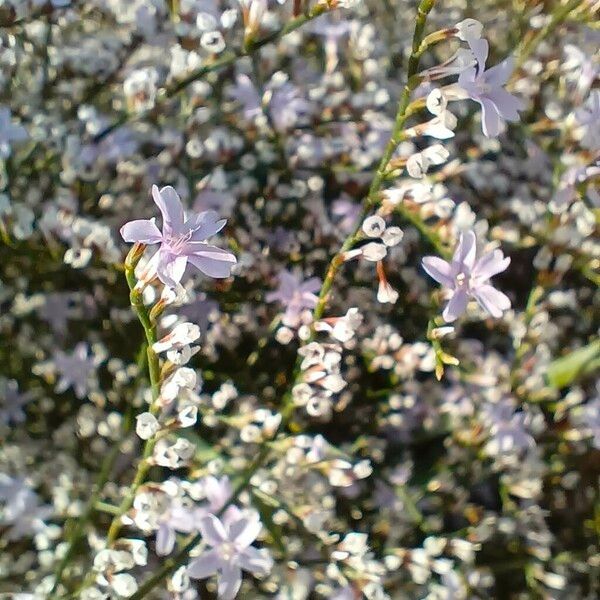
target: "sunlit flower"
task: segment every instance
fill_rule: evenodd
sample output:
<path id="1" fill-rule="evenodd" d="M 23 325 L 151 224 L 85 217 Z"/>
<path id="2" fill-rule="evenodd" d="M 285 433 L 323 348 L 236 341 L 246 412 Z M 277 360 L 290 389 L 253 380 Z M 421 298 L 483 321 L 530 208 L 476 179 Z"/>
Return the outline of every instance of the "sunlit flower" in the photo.
<path id="1" fill-rule="evenodd" d="M 511 303 L 507 296 L 493 287 L 488 281 L 491 277 L 506 270 L 510 262 L 510 258 L 504 256 L 501 250 L 495 250 L 477 258 L 476 236 L 471 230 L 461 234 L 456 250 L 450 263 L 438 257 L 430 256 L 423 258 L 423 267 L 427 273 L 451 293 L 450 299 L 443 312 L 443 316 L 446 322 L 452 322 L 465 312 L 470 297 L 476 299 L 483 309 L 496 318 L 501 317 L 504 311 L 510 309 Z"/>
<path id="2" fill-rule="evenodd" d="M 152 266 L 161 281 L 174 288 L 181 280 L 189 263 L 208 276 L 216 278 L 225 278 L 230 276 L 232 267 L 237 261 L 232 253 L 206 243 L 206 239 L 218 233 L 226 224 L 225 218 L 220 220 L 214 211 L 206 211 L 199 214 L 190 213 L 186 218 L 180 198 L 174 188 L 169 186 L 159 189 L 155 184 L 152 188 L 152 197 L 162 213 L 163 220 L 162 233 L 153 220 L 133 220 L 121 227 L 121 235 L 125 241 L 146 244 L 160 244 L 160 248 L 151 259 Z"/>

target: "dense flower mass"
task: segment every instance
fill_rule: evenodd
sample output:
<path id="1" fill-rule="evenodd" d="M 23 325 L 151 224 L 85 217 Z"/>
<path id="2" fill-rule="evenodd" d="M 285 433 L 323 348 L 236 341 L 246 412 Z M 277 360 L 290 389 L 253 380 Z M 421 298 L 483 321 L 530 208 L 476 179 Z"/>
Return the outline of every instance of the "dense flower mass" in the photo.
<path id="1" fill-rule="evenodd" d="M 600 401 L 600 40 L 596 0 L 531 0 L 524 2 L 433 0 L 0 0 L 0 597 L 34 600 L 258 600 L 365 600 L 590 599 L 598 597 Z"/>

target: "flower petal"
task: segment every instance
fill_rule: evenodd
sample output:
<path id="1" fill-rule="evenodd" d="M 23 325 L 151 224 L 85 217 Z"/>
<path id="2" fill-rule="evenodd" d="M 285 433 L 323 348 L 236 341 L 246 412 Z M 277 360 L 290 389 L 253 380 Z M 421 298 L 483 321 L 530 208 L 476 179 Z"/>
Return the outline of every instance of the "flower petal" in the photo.
<path id="1" fill-rule="evenodd" d="M 161 523 L 157 532 L 156 539 L 156 554 L 159 556 L 165 556 L 170 554 L 174 547 L 176 539 L 175 530 L 166 523 Z"/>
<path id="2" fill-rule="evenodd" d="M 496 106 L 492 100 L 488 98 L 481 98 L 479 101 L 482 107 L 482 128 L 483 132 L 486 137 L 497 137 L 500 133 L 504 131 L 505 126 L 503 121 Z"/>
<path id="3" fill-rule="evenodd" d="M 216 573 L 223 563 L 216 550 L 212 550 L 205 552 L 190 562 L 187 568 L 187 573 L 190 578 L 197 579 L 202 579 L 210 576 Z"/>
<path id="4" fill-rule="evenodd" d="M 160 280 L 166 285 L 173 288 L 181 281 L 186 269 L 188 258 L 187 256 L 176 256 L 166 252 L 161 252 L 160 259 L 157 268 L 157 274 Z"/>
<path id="5" fill-rule="evenodd" d="M 489 52 L 489 44 L 485 38 L 478 39 L 469 39 L 468 42 L 469 45 L 477 62 L 477 68 L 479 77 L 484 72 L 485 66 Z"/>
<path id="6" fill-rule="evenodd" d="M 511 260 L 509 256 L 505 258 L 501 250 L 497 249 L 482 256 L 476 263 L 471 274 L 482 281 L 487 280 L 493 276 L 506 270 L 509 265 Z"/>
<path id="7" fill-rule="evenodd" d="M 453 287 L 452 268 L 448 262 L 436 256 L 427 256 L 422 259 L 422 264 L 425 271 L 436 281 L 446 287 Z"/>
<path id="8" fill-rule="evenodd" d="M 179 196 L 174 188 L 170 186 L 166 186 L 159 190 L 158 186 L 152 185 L 152 194 L 154 201 L 160 210 L 163 218 L 163 231 L 164 237 L 169 237 L 174 234 L 180 233 L 183 229 L 184 217 L 184 210 Z"/>
<path id="9" fill-rule="evenodd" d="M 218 584 L 218 596 L 219 600 L 233 600 L 241 587 L 242 579 L 241 569 L 236 565 L 228 563 L 223 563 L 220 572 Z"/>
<path id="10" fill-rule="evenodd" d="M 204 541 L 213 546 L 218 546 L 229 538 L 223 525 L 219 519 L 213 515 L 209 514 L 201 518 L 198 524 L 198 527 Z"/>
<path id="11" fill-rule="evenodd" d="M 205 244 L 194 244 L 195 248 L 192 254 L 186 256 L 190 263 L 206 275 L 215 278 L 226 278 L 230 276 L 232 267 L 236 264 L 237 260 L 233 254 L 229 252 L 213 246 Z"/>
<path id="12" fill-rule="evenodd" d="M 486 83 L 494 88 L 502 86 L 506 84 L 514 71 L 514 56 L 509 56 L 505 60 L 490 68 L 485 72 L 484 77 Z"/>
<path id="13" fill-rule="evenodd" d="M 238 561 L 242 569 L 257 575 L 267 575 L 271 570 L 273 566 L 273 560 L 266 550 L 262 550 L 252 547 L 247 547 L 239 556 Z"/>
<path id="14" fill-rule="evenodd" d="M 481 285 L 473 293 L 476 299 L 483 309 L 490 313 L 493 317 L 498 318 L 502 316 L 503 312 L 511 307 L 510 299 L 504 294 L 490 285 Z"/>
<path id="15" fill-rule="evenodd" d="M 252 515 L 252 517 L 244 516 L 240 519 L 232 522 L 229 525 L 229 536 L 232 541 L 235 541 L 238 547 L 248 547 L 256 539 L 262 528 L 262 524 L 258 516 Z"/>
<path id="16" fill-rule="evenodd" d="M 458 244 L 454 253 L 452 261 L 454 267 L 458 266 L 457 272 L 460 272 L 462 266 L 466 266 L 470 270 L 472 269 L 475 263 L 476 253 L 476 237 L 474 232 L 469 230 L 461 233 Z"/>
<path id="17" fill-rule="evenodd" d="M 465 312 L 468 301 L 468 295 L 466 291 L 460 288 L 459 290 L 455 291 L 443 312 L 443 317 L 446 322 L 452 322 L 454 321 Z"/>
<path id="18" fill-rule="evenodd" d="M 120 232 L 124 241 L 132 243 L 137 242 L 148 244 L 152 244 L 160 242 L 162 238 L 161 232 L 157 227 L 153 219 L 148 220 L 144 219 L 130 221 L 121 227 Z"/>
<path id="19" fill-rule="evenodd" d="M 225 219 L 220 219 L 218 214 L 215 211 L 209 210 L 194 216 L 186 222 L 186 228 L 188 227 L 194 231 L 190 241 L 196 242 L 200 241 L 201 242 L 221 231 L 226 224 L 227 220 Z"/>

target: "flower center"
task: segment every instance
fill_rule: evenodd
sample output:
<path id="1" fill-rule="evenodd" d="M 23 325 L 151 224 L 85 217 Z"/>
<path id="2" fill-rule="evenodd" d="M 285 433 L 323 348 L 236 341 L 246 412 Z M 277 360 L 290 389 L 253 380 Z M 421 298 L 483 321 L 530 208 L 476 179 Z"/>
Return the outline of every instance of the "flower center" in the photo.
<path id="1" fill-rule="evenodd" d="M 189 230 L 188 232 L 181 234 L 176 235 L 170 238 L 168 242 L 168 246 L 172 253 L 176 254 L 180 254 L 184 249 L 187 244 L 190 240 L 193 234 L 193 230 Z"/>
<path id="2" fill-rule="evenodd" d="M 235 545 L 231 542 L 223 542 L 219 548 L 219 553 L 221 557 L 224 561 L 230 561 L 234 558 L 236 554 L 236 550 Z"/>

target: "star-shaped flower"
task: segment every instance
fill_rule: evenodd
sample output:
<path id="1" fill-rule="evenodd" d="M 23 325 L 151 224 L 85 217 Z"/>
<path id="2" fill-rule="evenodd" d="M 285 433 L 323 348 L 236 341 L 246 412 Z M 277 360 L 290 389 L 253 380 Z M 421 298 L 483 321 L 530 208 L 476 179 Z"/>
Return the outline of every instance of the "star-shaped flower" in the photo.
<path id="1" fill-rule="evenodd" d="M 180 282 L 189 263 L 210 277 L 219 278 L 229 277 L 236 258 L 232 253 L 206 243 L 206 239 L 218 233 L 226 224 L 226 219 L 219 219 L 215 211 L 205 211 L 198 214 L 191 213 L 186 216 L 180 199 L 175 189 L 170 186 L 159 189 L 155 184 L 152 188 L 152 196 L 161 212 L 163 220 L 161 233 L 153 219 L 134 220 L 124 225 L 120 231 L 125 242 L 138 242 L 144 244 L 160 244 L 160 248 L 150 260 L 150 267 L 164 284 L 174 288 Z"/>
<path id="2" fill-rule="evenodd" d="M 443 312 L 443 317 L 446 322 L 452 322 L 465 312 L 469 298 L 475 298 L 482 308 L 498 319 L 511 305 L 509 298 L 490 284 L 489 280 L 492 276 L 504 271 L 510 263 L 510 258 L 504 256 L 501 250 L 497 249 L 477 258 L 476 237 L 473 231 L 467 231 L 461 235 L 453 257 L 450 263 L 438 257 L 432 256 L 424 257 L 422 262 L 425 271 L 451 293 L 450 299 Z"/>
<path id="3" fill-rule="evenodd" d="M 226 512 L 222 521 L 210 513 L 201 519 L 199 525 L 203 540 L 211 548 L 192 560 L 188 567 L 187 572 L 190 577 L 196 579 L 206 578 L 216 573 L 219 573 L 218 596 L 220 600 L 232 600 L 238 593 L 242 580 L 242 569 L 257 575 L 265 575 L 269 573 L 274 562 L 266 550 L 260 550 L 251 546 L 263 526 L 256 512 L 245 513 L 232 506 Z"/>

